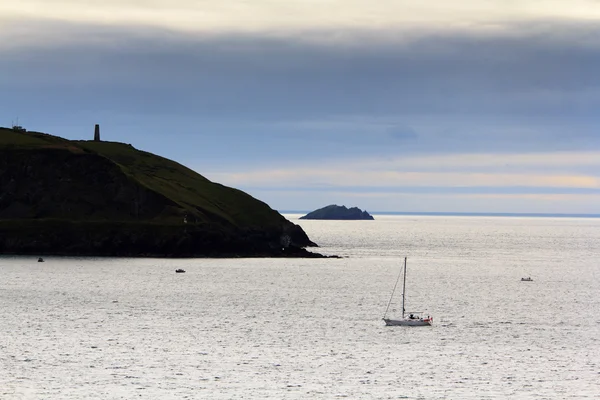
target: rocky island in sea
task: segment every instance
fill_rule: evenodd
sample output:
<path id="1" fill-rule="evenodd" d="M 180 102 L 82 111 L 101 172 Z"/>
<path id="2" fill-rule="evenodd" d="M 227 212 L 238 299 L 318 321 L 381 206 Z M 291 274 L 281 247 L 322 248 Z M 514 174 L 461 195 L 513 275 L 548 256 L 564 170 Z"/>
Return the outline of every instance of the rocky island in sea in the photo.
<path id="1" fill-rule="evenodd" d="M 129 144 L 101 141 L 97 125 L 93 140 L 74 141 L 38 132 L 26 132 L 22 127 L 0 128 L 0 254 L 20 254 L 82 256 L 176 257 L 323 257 L 304 248 L 316 245 L 308 237 L 301 227 L 289 221 L 266 204 L 239 190 L 215 183 L 186 167 L 168 159 L 136 149 Z"/>
<path id="2" fill-rule="evenodd" d="M 302 219 L 325 220 L 375 220 L 367 211 L 363 211 L 356 207 L 347 208 L 346 206 L 330 205 L 311 212 L 299 218 Z"/>

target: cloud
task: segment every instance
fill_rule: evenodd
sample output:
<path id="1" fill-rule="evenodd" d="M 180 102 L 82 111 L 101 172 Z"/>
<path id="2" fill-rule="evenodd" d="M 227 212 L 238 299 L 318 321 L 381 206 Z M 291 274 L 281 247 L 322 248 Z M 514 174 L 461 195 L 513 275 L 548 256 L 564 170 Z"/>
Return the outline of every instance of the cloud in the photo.
<path id="1" fill-rule="evenodd" d="M 478 37 L 460 34 L 440 36 L 433 32 L 404 43 L 402 35 L 352 34 L 349 38 L 358 38 L 348 46 L 307 43 L 300 37 L 279 38 L 257 35 L 225 35 L 202 37 L 185 36 L 157 30 L 128 31 L 120 28 L 68 25 L 69 36 L 77 41 L 70 44 L 53 44 L 5 49 L 0 60 L 0 87 L 15 93 L 10 102 L 33 102 L 34 107 L 55 109 L 76 108 L 87 104 L 90 108 L 114 111 L 190 115 L 206 118 L 266 119 L 284 121 L 332 121 L 348 118 L 370 118 L 372 126 L 386 120 L 388 126 L 406 127 L 419 136 L 435 129 L 449 136 L 464 133 L 467 117 L 471 126 L 491 132 L 496 128 L 498 136 L 506 135 L 506 120 L 522 128 L 511 127 L 516 137 L 528 136 L 529 123 L 553 120 L 548 126 L 558 126 L 568 119 L 580 124 L 596 122 L 596 110 L 600 100 L 600 53 L 597 48 L 579 45 L 589 31 L 578 26 L 547 27 L 547 36 L 529 35 L 526 28 L 516 26 L 523 36 L 514 39 L 502 36 Z M 49 93 L 60 93 L 61 102 L 41 102 Z M 563 32 L 561 39 L 555 39 L 556 31 Z M 38 31 L 48 32 L 41 22 Z"/>
<path id="2" fill-rule="evenodd" d="M 499 171 L 508 171 L 521 173 L 526 172 L 575 171 L 598 171 L 600 167 L 600 151 L 587 151 L 567 152 L 510 153 L 467 153 L 408 156 L 392 159 L 364 159 L 360 161 L 354 161 L 354 165 L 358 165 L 358 168 L 371 170 L 385 169 L 423 171 L 486 171 L 490 172 Z"/>
<path id="3" fill-rule="evenodd" d="M 5 2 L 0 5 L 0 14 L 11 19 L 32 19 L 55 20 L 68 22 L 79 21 L 86 24 L 101 23 L 108 25 L 150 26 L 192 32 L 296 32 L 313 30 L 384 29 L 402 26 L 412 30 L 448 27 L 454 30 L 498 31 L 506 28 L 506 21 L 531 23 L 541 20 L 557 19 L 575 21 L 596 21 L 600 19 L 600 12 L 594 0 L 573 0 L 568 3 L 557 0 L 524 0 L 508 3 L 502 0 L 490 0 L 483 2 L 476 0 L 449 0 L 434 5 L 407 0 L 382 0 L 375 2 L 364 0 L 339 0 L 317 1 L 296 0 L 278 1 L 257 0 L 250 2 L 242 0 L 231 0 L 219 2 L 208 0 L 105 0 L 101 2 L 90 0 L 21 0 L 17 2 Z"/>
<path id="4" fill-rule="evenodd" d="M 207 172 L 207 177 L 233 186 L 249 188 L 302 188 L 307 191 L 324 190 L 329 191 L 352 187 L 356 191 L 418 191 L 435 190 L 448 192 L 465 191 L 472 193 L 482 192 L 543 193 L 600 192 L 600 152 L 568 153 L 512 154 L 473 154 L 409 156 L 392 159 L 349 159 L 345 162 L 333 161 L 316 166 L 302 164 L 286 168 L 248 169 L 244 172 L 234 171 Z M 506 163 L 510 163 L 511 167 L 507 168 Z"/>
<path id="5" fill-rule="evenodd" d="M 523 153 L 447 154 L 412 156 L 393 158 L 369 158 L 332 161 L 317 166 L 300 164 L 286 168 L 249 169 L 245 171 L 216 171 L 205 173 L 208 178 L 241 188 L 257 197 L 268 199 L 272 207 L 285 210 L 309 210 L 333 203 L 361 206 L 372 211 L 437 211 L 478 212 L 599 213 L 598 202 L 600 198 L 600 152 L 558 152 L 554 153 Z M 505 163 L 510 163 L 514 169 L 507 171 Z"/>
<path id="6" fill-rule="evenodd" d="M 310 169 L 306 168 L 299 170 L 276 170 L 249 172 L 206 174 L 210 178 L 237 187 L 263 187 L 267 186 L 286 187 L 302 187 L 308 190 L 312 188 L 319 190 L 330 187 L 352 187 L 366 190 L 383 187 L 393 188 L 402 187 L 434 187 L 441 188 L 464 187 L 516 187 L 541 188 L 581 188 L 600 189 L 600 177 L 585 175 L 539 174 L 516 174 L 425 172 L 371 171 Z"/>

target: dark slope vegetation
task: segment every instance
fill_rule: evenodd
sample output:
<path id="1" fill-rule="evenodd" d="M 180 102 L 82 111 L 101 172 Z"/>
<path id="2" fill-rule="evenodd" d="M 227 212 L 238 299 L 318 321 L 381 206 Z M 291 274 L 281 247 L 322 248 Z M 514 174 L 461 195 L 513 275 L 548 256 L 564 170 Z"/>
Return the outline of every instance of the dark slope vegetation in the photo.
<path id="1" fill-rule="evenodd" d="M 127 144 L 112 142 L 72 141 L 37 132 L 18 132 L 0 127 L 0 254 L 36 254 L 181 257 L 206 256 L 319 256 L 305 251 L 304 247 L 314 245 L 300 227 L 290 222 L 266 204 L 241 191 L 218 184 L 175 162 L 134 148 Z"/>

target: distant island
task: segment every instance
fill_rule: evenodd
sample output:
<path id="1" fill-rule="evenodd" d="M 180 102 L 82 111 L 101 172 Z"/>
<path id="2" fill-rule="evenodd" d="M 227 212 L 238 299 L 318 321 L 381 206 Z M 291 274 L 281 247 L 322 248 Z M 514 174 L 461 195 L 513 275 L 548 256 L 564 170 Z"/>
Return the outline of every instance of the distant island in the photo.
<path id="1" fill-rule="evenodd" d="M 375 220 L 367 211 L 363 211 L 356 207 L 348 208 L 346 206 L 330 205 L 311 212 L 299 218 L 301 219 L 314 220 Z"/>
<path id="2" fill-rule="evenodd" d="M 266 204 L 239 190 L 215 183 L 186 167 L 168 159 L 136 149 L 129 144 L 100 140 L 99 126 L 95 125 L 94 140 L 70 140 L 39 132 L 28 132 L 20 126 L 0 129 L 0 254 L 86 256 L 166 257 L 324 257 L 308 251 L 304 247 L 316 246 L 299 226 L 289 221 Z"/>

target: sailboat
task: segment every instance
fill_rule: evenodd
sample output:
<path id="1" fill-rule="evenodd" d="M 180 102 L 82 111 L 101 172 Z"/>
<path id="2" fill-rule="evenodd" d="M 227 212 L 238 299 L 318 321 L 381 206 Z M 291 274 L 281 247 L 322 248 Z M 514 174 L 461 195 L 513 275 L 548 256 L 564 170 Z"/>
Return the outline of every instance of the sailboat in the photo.
<path id="1" fill-rule="evenodd" d="M 407 256 L 404 259 L 403 277 L 402 306 L 402 315 L 401 319 L 390 319 L 386 317 L 396 289 L 401 274 L 399 274 L 383 317 L 386 326 L 431 326 L 433 323 L 433 317 L 428 316 L 424 317 L 422 312 L 405 312 L 406 275 Z"/>

